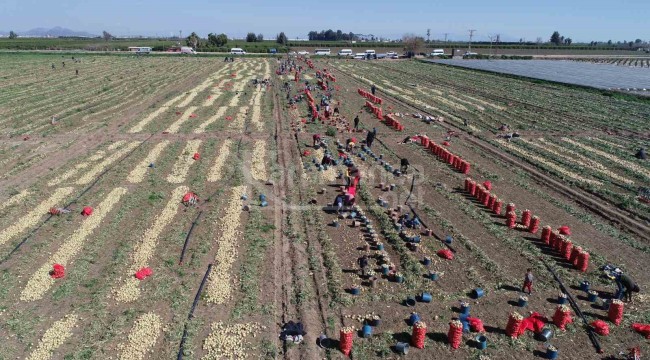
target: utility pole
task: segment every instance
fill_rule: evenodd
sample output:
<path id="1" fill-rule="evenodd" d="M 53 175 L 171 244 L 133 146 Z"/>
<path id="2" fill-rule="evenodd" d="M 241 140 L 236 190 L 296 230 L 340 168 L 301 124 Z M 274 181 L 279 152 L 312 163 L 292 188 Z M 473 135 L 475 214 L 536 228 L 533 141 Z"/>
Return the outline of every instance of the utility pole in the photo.
<path id="1" fill-rule="evenodd" d="M 445 43 L 447 43 L 447 38 L 449 34 L 450 33 L 444 33 L 445 37 Z"/>
<path id="2" fill-rule="evenodd" d="M 495 36 L 491 35 L 488 35 L 488 37 L 490 40 L 490 50 L 489 55 L 492 56 L 492 51 L 493 43 L 495 39 Z"/>
<path id="3" fill-rule="evenodd" d="M 467 31 L 469 31 L 469 39 L 468 52 L 471 52 L 471 43 L 473 35 L 476 30 L 475 29 L 471 29 Z"/>
<path id="4" fill-rule="evenodd" d="M 496 41 L 495 56 L 498 55 L 498 48 L 500 41 L 500 34 L 497 34 L 496 37 Z"/>
<path id="5" fill-rule="evenodd" d="M 431 29 L 427 29 L 427 42 L 430 42 L 430 33 Z"/>
<path id="6" fill-rule="evenodd" d="M 179 30 L 179 39 L 182 39 L 182 30 Z"/>

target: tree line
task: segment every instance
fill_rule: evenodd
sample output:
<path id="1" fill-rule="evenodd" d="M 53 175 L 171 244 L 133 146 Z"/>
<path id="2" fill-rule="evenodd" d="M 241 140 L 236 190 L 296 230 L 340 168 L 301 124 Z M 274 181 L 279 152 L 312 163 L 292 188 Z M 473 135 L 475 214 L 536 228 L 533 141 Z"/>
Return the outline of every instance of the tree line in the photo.
<path id="1" fill-rule="evenodd" d="M 340 30 L 334 31 L 329 29 L 327 30 L 321 30 L 320 32 L 314 31 L 310 31 L 308 34 L 308 39 L 311 41 L 349 41 L 358 40 L 358 38 L 355 34 L 351 32 L 347 33 L 344 33 Z"/>

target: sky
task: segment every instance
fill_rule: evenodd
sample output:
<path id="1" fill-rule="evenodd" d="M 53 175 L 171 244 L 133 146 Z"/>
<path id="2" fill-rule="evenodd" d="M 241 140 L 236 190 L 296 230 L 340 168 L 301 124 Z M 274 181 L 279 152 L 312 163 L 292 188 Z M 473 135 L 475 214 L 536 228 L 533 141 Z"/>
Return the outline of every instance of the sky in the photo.
<path id="1" fill-rule="evenodd" d="M 502 0 L 486 1 L 476 0 L 454 1 L 422 0 L 337 0 L 315 1 L 284 0 L 280 1 L 258 0 L 185 0 L 181 1 L 159 0 L 1 0 L 0 5 L 0 31 L 25 31 L 38 27 L 52 28 L 56 26 L 98 34 L 105 30 L 117 36 L 151 35 L 166 36 L 177 35 L 181 30 L 184 37 L 193 31 L 204 37 L 210 32 L 225 33 L 230 37 L 242 37 L 248 32 L 262 33 L 268 39 L 283 31 L 290 39 L 306 38 L 308 31 L 330 29 L 399 39 L 404 33 L 414 33 L 426 37 L 426 30 L 431 28 L 431 39 L 444 39 L 446 32 L 450 40 L 468 40 L 468 29 L 475 29 L 474 40 L 487 41 L 490 35 L 500 34 L 502 41 L 516 41 L 521 38 L 534 42 L 539 36 L 546 42 L 554 30 L 576 42 L 605 41 L 650 40 L 648 17 L 650 13 L 650 0 Z"/>

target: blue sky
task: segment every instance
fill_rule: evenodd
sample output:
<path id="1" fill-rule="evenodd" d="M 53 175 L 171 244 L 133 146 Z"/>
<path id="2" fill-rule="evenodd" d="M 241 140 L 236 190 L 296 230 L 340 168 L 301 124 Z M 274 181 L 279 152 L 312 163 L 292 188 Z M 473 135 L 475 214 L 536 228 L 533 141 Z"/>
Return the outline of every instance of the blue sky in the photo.
<path id="1" fill-rule="evenodd" d="M 576 41 L 650 39 L 648 16 L 650 12 L 650 0 L 592 0 L 498 1 L 476 0 L 454 1 L 422 0 L 360 0 L 298 1 L 231 0 L 227 1 L 187 0 L 181 1 L 153 0 L 1 0 L 0 5 L 0 30 L 26 31 L 32 28 L 58 26 L 99 34 L 104 29 L 116 35 L 164 35 L 177 34 L 182 29 L 184 36 L 194 30 L 202 36 L 210 32 L 222 33 L 238 37 L 250 31 L 264 34 L 268 39 L 283 30 L 290 38 L 305 37 L 309 30 L 329 29 L 397 38 L 406 32 L 425 35 L 427 27 L 431 29 L 431 38 L 444 38 L 444 33 L 449 33 L 450 39 L 467 40 L 467 29 L 476 29 L 475 39 L 487 41 L 488 35 L 501 34 L 502 40 L 517 40 L 521 38 L 533 41 L 539 36 L 547 41 L 554 29 Z"/>

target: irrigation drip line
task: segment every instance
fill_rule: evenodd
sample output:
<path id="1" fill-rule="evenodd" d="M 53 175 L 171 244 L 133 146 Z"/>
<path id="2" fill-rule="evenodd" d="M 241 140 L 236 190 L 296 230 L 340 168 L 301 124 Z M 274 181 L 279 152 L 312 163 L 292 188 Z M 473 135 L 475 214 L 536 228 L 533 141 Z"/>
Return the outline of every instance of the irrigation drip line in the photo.
<path id="1" fill-rule="evenodd" d="M 592 343 L 598 354 L 603 353 L 603 350 L 600 344 L 598 339 L 594 333 L 593 328 L 589 325 L 588 321 L 575 300 L 572 296 L 567 290 L 563 283 L 557 274 L 548 264 L 543 258 L 539 258 L 545 266 L 553 276 L 555 280 L 559 283 L 560 288 L 563 293 L 566 294 L 570 304 L 576 313 L 582 320 L 583 324 Z"/>
<path id="2" fill-rule="evenodd" d="M 74 198 L 67 204 L 63 208 L 67 208 L 74 204 L 84 195 L 92 188 L 96 185 L 103 176 L 114 168 L 131 155 L 149 140 L 154 135 L 152 134 L 140 144 L 132 150 L 129 153 L 116 163 L 100 173 L 94 181 L 90 184 L 78 195 Z M 0 266 L 5 262 L 16 252 L 37 232 L 47 223 L 55 216 L 50 214 L 43 222 L 31 231 L 0 261 Z"/>
<path id="3" fill-rule="evenodd" d="M 198 222 L 199 219 L 203 212 L 203 210 L 201 210 L 197 215 L 192 223 L 192 224 L 185 239 L 184 245 L 182 249 L 179 261 L 179 265 L 182 265 L 187 247 L 189 243 L 190 238 L 192 234 L 193 230 Z"/>
<path id="4" fill-rule="evenodd" d="M 214 264 L 210 263 L 203 278 L 198 290 L 195 296 L 192 306 L 188 315 L 187 321 L 185 324 L 183 333 L 177 357 L 177 360 L 182 360 L 183 358 L 184 348 L 186 341 L 188 333 L 188 323 L 192 320 L 195 309 L 198 304 L 202 292 L 205 284 L 211 272 L 213 265 Z"/>

